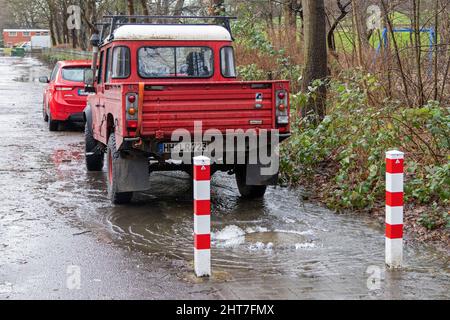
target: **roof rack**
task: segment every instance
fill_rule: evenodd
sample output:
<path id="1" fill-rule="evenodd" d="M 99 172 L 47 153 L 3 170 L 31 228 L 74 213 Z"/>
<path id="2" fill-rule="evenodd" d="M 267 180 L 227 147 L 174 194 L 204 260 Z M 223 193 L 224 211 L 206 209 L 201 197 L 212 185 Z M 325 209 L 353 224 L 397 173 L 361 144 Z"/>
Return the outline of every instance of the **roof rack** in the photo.
<path id="1" fill-rule="evenodd" d="M 102 45 L 105 40 L 110 41 L 114 39 L 114 31 L 119 27 L 125 25 L 174 25 L 183 24 L 182 20 L 211 20 L 215 23 L 189 23 L 196 25 L 221 25 L 228 30 L 233 39 L 231 28 L 230 21 L 238 18 L 237 17 L 227 16 L 162 16 L 158 15 L 154 16 L 138 15 L 106 15 L 102 17 L 104 22 L 96 23 L 96 26 L 101 26 L 100 37 L 100 45 Z M 164 23 L 157 23 L 163 19 Z M 165 21 L 173 21 L 173 23 L 168 23 Z M 109 35 L 106 39 L 107 33 L 109 31 Z"/>

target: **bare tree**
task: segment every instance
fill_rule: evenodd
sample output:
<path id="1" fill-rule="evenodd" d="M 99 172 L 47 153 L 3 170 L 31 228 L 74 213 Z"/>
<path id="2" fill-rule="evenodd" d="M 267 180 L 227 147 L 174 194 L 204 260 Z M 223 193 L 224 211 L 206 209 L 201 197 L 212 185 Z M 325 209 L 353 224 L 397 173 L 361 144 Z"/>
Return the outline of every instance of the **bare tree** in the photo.
<path id="1" fill-rule="evenodd" d="M 316 80 L 325 80 L 328 74 L 327 59 L 326 30 L 326 24 L 324 0 L 303 0 L 304 32 L 304 57 L 305 67 L 302 87 L 303 91 L 307 91 L 309 86 Z M 302 111 L 302 116 L 314 115 L 314 118 L 317 122 L 324 118 L 326 111 L 326 85 L 322 82 L 317 91 L 317 96 L 309 101 Z"/>
<path id="2" fill-rule="evenodd" d="M 297 0 L 287 0 L 284 5 L 285 26 L 288 42 L 292 44 L 296 47 L 295 45 L 297 41 L 296 39 L 297 31 Z"/>
<path id="3" fill-rule="evenodd" d="M 423 82 L 422 78 L 421 57 L 421 40 L 420 33 L 421 35 L 420 16 L 420 0 L 412 0 L 413 30 L 414 28 L 414 43 L 417 72 L 417 95 L 419 98 L 419 105 L 422 106 L 425 102 Z"/>
<path id="4" fill-rule="evenodd" d="M 177 0 L 175 4 L 174 11 L 173 10 L 173 15 L 176 16 L 182 15 L 183 11 L 184 3 L 186 1 L 182 0 Z"/>
<path id="5" fill-rule="evenodd" d="M 128 14 L 131 15 L 135 15 L 135 13 L 134 0 L 127 0 L 128 10 Z"/>
<path id="6" fill-rule="evenodd" d="M 396 38 L 394 33 L 394 29 L 393 24 L 389 15 L 390 10 L 388 8 L 385 0 L 380 0 L 382 7 L 384 18 L 388 27 L 388 31 L 392 40 L 394 48 L 394 53 L 398 66 L 403 86 L 403 94 L 408 104 L 408 105 L 412 105 L 411 100 L 409 95 L 408 82 L 404 71 L 404 67 L 400 56 L 399 49 Z"/>
<path id="7" fill-rule="evenodd" d="M 353 16 L 352 14 L 353 21 L 353 25 L 355 37 L 355 44 L 354 48 L 356 52 L 356 55 L 359 67 L 362 67 L 363 63 L 362 50 L 363 43 L 362 45 L 362 37 L 361 22 L 358 10 L 359 6 L 357 5 L 355 0 L 355 2 L 352 6 Z"/>
<path id="8" fill-rule="evenodd" d="M 210 0 L 210 4 L 209 11 L 211 15 L 223 15 L 225 12 L 225 1 L 223 0 Z"/>
<path id="9" fill-rule="evenodd" d="M 352 3 L 352 0 L 347 0 L 347 2 L 343 4 L 342 0 L 337 0 L 337 5 L 340 11 L 339 15 L 331 25 L 329 30 L 327 36 L 328 49 L 332 52 L 336 52 L 336 46 L 334 37 L 334 33 L 339 24 L 344 20 L 350 11 L 348 8 L 349 8 Z"/>
<path id="10" fill-rule="evenodd" d="M 145 0 L 140 0 L 141 5 L 143 12 L 143 14 L 148 16 L 149 14 L 150 16 L 149 9 L 147 3 L 147 1 Z"/>

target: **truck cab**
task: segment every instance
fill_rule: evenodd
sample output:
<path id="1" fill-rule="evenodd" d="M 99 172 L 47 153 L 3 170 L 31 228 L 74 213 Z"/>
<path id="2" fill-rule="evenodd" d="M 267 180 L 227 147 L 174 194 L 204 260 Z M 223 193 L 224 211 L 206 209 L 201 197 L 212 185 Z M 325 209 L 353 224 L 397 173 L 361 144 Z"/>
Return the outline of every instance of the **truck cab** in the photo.
<path id="1" fill-rule="evenodd" d="M 261 147 L 272 147 L 290 136 L 289 115 L 289 81 L 268 81 L 246 82 L 237 80 L 233 42 L 228 17 L 202 17 L 215 22 L 206 24 L 175 24 L 147 22 L 174 19 L 178 17 L 108 16 L 98 42 L 94 43 L 94 58 L 93 71 L 86 82 L 91 92 L 84 114 L 86 122 L 86 163 L 88 171 L 102 171 L 106 159 L 108 178 L 108 193 L 113 203 L 122 204 L 130 202 L 134 192 L 151 189 L 149 172 L 181 170 L 192 174 L 192 157 L 203 154 L 212 158 L 212 172 L 225 171 L 235 175 L 241 195 L 250 198 L 263 197 L 268 185 L 277 184 L 278 170 L 262 173 L 268 164 L 259 160 Z M 105 37 L 105 25 L 110 34 Z"/>

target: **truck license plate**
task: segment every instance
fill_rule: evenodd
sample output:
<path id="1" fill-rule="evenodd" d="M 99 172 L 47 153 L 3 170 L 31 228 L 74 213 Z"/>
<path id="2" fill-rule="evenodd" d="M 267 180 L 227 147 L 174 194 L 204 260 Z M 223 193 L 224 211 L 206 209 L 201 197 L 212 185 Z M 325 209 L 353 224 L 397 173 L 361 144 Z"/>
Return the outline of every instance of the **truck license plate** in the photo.
<path id="1" fill-rule="evenodd" d="M 196 143 L 185 143 L 181 142 L 183 143 L 163 143 L 159 144 L 159 152 L 162 153 L 169 153 L 169 154 L 173 152 L 187 152 L 191 153 L 192 152 L 196 153 L 199 152 L 205 152 L 207 148 L 208 144 L 206 142 Z"/>

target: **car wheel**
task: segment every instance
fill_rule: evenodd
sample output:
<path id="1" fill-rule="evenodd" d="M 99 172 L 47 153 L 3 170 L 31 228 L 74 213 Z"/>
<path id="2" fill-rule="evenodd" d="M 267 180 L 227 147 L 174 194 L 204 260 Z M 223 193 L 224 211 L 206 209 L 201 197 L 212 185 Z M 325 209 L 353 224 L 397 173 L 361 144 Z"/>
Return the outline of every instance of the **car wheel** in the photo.
<path id="1" fill-rule="evenodd" d="M 115 176 L 116 178 L 116 170 L 117 162 L 120 158 L 120 152 L 116 148 L 115 134 L 113 132 L 110 136 L 108 143 L 107 157 L 108 189 L 108 194 L 110 199 L 112 203 L 118 205 L 123 204 L 127 204 L 131 202 L 133 196 L 133 192 L 117 192 L 117 186 Z"/>
<path id="2" fill-rule="evenodd" d="M 49 119 L 46 109 L 45 104 L 43 104 L 43 118 L 46 123 L 47 121 L 48 123 Z"/>
<path id="3" fill-rule="evenodd" d="M 242 198 L 253 199 L 263 198 L 266 192 L 267 188 L 267 186 L 255 186 L 247 185 L 246 182 L 246 170 L 245 166 L 239 166 L 239 167 L 235 169 L 236 179 L 237 185 Z"/>
<path id="4" fill-rule="evenodd" d="M 87 170 L 91 172 L 95 172 L 102 171 L 104 164 L 104 154 L 102 150 L 100 150 L 98 142 L 94 139 L 92 131 L 87 122 L 85 125 L 85 157 Z"/>
<path id="5" fill-rule="evenodd" d="M 49 131 L 53 132 L 58 131 L 59 127 L 59 121 L 52 120 L 51 113 L 48 117 L 48 123 Z"/>

